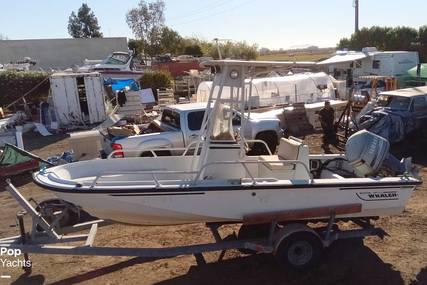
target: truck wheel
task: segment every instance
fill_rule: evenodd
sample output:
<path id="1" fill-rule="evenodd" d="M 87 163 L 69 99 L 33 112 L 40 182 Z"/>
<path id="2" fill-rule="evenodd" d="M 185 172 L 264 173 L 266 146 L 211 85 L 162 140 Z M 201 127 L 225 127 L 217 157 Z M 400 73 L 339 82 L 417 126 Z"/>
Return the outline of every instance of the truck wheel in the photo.
<path id="1" fill-rule="evenodd" d="M 322 244 L 318 237 L 312 233 L 308 232 L 297 232 L 285 238 L 280 244 L 277 250 L 275 255 L 279 262 L 286 266 L 286 267 L 296 271 L 304 271 L 313 268 L 318 262 L 321 256 L 323 248 Z"/>
<path id="2" fill-rule="evenodd" d="M 158 156 L 170 156 L 172 155 L 170 151 L 168 150 L 159 150 L 154 153 Z M 146 151 L 141 153 L 140 157 L 152 157 L 154 156 L 152 152 L 150 151 Z"/>
<path id="3" fill-rule="evenodd" d="M 275 133 L 271 132 L 263 132 L 256 135 L 255 139 L 261 140 L 265 142 L 270 149 L 271 153 L 274 154 L 276 150 L 277 146 L 277 136 Z M 269 153 L 266 149 L 264 144 L 260 143 L 255 143 L 252 148 L 255 155 L 263 155 L 263 154 L 267 155 Z"/>

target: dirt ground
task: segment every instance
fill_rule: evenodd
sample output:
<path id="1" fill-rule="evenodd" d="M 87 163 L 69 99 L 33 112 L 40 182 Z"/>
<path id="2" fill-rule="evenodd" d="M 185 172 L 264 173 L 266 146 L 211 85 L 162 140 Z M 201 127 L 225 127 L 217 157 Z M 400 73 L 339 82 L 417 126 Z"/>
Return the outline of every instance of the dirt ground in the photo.
<path id="1" fill-rule="evenodd" d="M 228 251 L 222 261 L 218 261 L 219 252 L 204 254 L 207 264 L 198 266 L 193 255 L 153 261 L 136 258 L 67 256 L 53 255 L 30 255 L 33 265 L 32 274 L 26 274 L 19 268 L 12 269 L 0 266 L 0 275 L 11 275 L 11 279 L 0 279 L 0 284 L 192 284 L 376 284 L 427 284 L 427 188 L 424 183 L 415 191 L 404 213 L 397 216 L 379 218 L 376 224 L 384 229 L 390 236 L 382 240 L 376 237 L 365 238 L 363 244 L 357 241 L 340 241 L 325 251 L 322 261 L 316 269 L 302 275 L 288 273 L 281 268 L 270 255 L 245 255 L 234 250 Z M 191 225 L 164 227 L 140 227 L 120 225 L 111 225 L 99 228 L 95 242 L 97 246 L 164 246 L 213 241 L 209 231 L 202 225 Z M 23 138 L 27 149 L 43 157 L 55 154 L 69 149 L 67 136 L 61 135 L 45 138 L 31 132 Z M 18 231 L 14 215 L 21 209 L 2 185 L 0 189 L 0 237 L 16 235 Z M 427 142 L 414 140 L 401 143 L 392 149 L 397 156 L 410 155 L 421 168 L 421 176 L 427 180 L 427 151 L 423 147 Z M 52 197 L 49 193 L 32 183 L 30 175 L 20 175 L 11 179 L 27 198 L 32 197 L 38 201 Z M 314 153 L 320 151 L 320 135 L 315 134 L 305 138 Z M 236 230 L 236 226 L 229 226 L 221 233 L 224 235 Z"/>

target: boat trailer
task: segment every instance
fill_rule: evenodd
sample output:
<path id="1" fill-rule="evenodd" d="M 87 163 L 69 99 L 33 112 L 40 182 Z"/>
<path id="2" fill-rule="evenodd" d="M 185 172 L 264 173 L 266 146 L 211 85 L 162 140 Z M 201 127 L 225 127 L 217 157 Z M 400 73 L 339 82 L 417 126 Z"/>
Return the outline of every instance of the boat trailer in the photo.
<path id="1" fill-rule="evenodd" d="M 238 249 L 245 253 L 271 253 L 278 257 L 280 261 L 292 269 L 301 270 L 307 269 L 317 261 L 315 253 L 329 246 L 336 240 L 354 238 L 362 238 L 368 236 L 377 236 L 383 239 L 386 234 L 381 228 L 373 226 L 370 218 L 350 219 L 359 227 L 351 230 L 340 230 L 337 224 L 336 215 L 361 211 L 361 204 L 344 205 L 302 210 L 249 215 L 244 218 L 241 230 L 262 225 L 264 229 L 262 236 L 244 238 L 235 234 L 222 238 L 218 230 L 223 225 L 236 222 L 214 223 L 205 224 L 211 231 L 215 241 L 211 243 L 158 248 L 119 247 L 93 246 L 98 227 L 107 223 L 102 220 L 95 220 L 66 227 L 61 227 L 59 222 L 64 214 L 63 210 L 55 213 L 53 219 L 47 219 L 18 191 L 8 178 L 6 188 L 9 192 L 23 208 L 17 215 L 17 219 L 20 235 L 0 239 L 0 250 L 15 250 L 24 254 L 25 263 L 29 261 L 29 253 L 71 255 L 114 256 L 144 257 L 154 259 L 158 259 L 174 257 L 181 255 L 194 255 L 198 264 L 206 264 L 203 253 L 215 251 L 221 251 L 218 261 L 223 260 L 226 250 Z M 319 213 L 329 218 L 325 220 L 326 226 L 321 228 L 313 228 L 304 221 L 312 217 L 319 217 Z M 24 215 L 30 215 L 32 222 L 32 228 L 28 233 L 24 226 Z M 82 245 L 67 245 L 67 243 L 81 241 Z M 71 234 L 84 230 L 88 230 L 87 234 Z M 305 256 L 298 256 L 292 253 L 294 249 Z M 31 266 L 22 268 L 27 272 L 31 272 Z"/>

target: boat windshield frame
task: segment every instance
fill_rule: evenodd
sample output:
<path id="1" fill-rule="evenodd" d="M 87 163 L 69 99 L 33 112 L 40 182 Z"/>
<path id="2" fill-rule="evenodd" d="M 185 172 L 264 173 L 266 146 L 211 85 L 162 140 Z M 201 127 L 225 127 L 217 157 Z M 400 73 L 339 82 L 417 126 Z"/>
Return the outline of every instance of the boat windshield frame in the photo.
<path id="1" fill-rule="evenodd" d="M 409 97 L 403 96 L 399 96 L 384 94 L 378 96 L 376 104 L 379 107 L 387 107 L 391 109 L 391 110 L 402 111 L 408 111 L 410 107 L 411 103 L 411 98 Z"/>
<path id="2" fill-rule="evenodd" d="M 131 55 L 123 53 L 114 53 L 112 54 L 104 60 L 103 64 L 118 65 L 124 65 L 128 63 L 131 58 Z M 127 58 L 126 59 L 125 61 L 124 61 L 117 57 Z"/>

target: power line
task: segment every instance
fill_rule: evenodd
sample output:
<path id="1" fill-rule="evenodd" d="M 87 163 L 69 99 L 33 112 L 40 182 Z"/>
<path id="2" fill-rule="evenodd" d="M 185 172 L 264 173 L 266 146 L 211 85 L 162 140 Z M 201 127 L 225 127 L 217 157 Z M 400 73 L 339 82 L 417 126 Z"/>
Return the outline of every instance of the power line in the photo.
<path id="1" fill-rule="evenodd" d="M 204 21 L 211 20 L 211 18 L 209 17 L 216 16 L 221 14 L 225 14 L 231 12 L 232 12 L 236 9 L 242 6 L 247 4 L 247 3 L 255 1 L 256 0 L 247 0 L 237 5 L 230 7 L 229 7 L 226 9 L 221 10 L 211 14 L 206 15 L 202 17 L 196 18 L 188 21 L 180 22 L 172 25 L 176 26 L 189 24 L 191 23 Z"/>
<path id="2" fill-rule="evenodd" d="M 235 0 L 220 0 L 213 3 L 208 4 L 210 5 L 203 6 L 193 10 L 189 11 L 187 11 L 187 13 L 182 16 L 177 16 L 170 18 L 169 19 L 169 20 L 180 19 L 184 17 L 191 17 L 201 13 L 198 12 L 202 11 L 202 15 L 207 9 L 211 8 L 216 9 L 214 8 L 220 7 L 233 1 Z"/>

